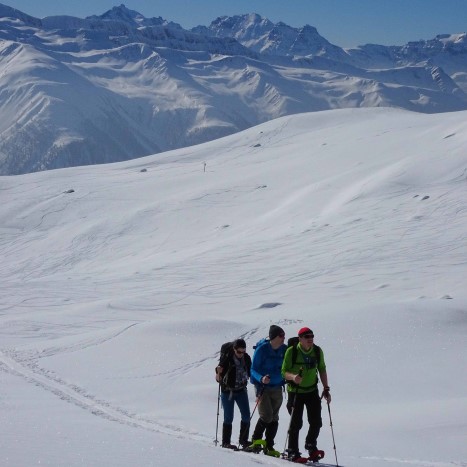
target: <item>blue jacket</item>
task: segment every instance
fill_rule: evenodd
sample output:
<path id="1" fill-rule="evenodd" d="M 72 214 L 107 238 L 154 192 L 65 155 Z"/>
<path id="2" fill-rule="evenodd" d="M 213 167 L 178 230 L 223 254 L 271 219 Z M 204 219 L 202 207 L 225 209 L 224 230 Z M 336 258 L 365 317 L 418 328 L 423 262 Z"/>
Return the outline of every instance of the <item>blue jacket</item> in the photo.
<path id="1" fill-rule="evenodd" d="M 283 360 L 288 346 L 284 344 L 274 351 L 268 339 L 264 341 L 257 344 L 253 357 L 251 369 L 251 382 L 257 386 L 261 384 L 261 378 L 266 375 L 269 375 L 271 382 L 264 387 L 272 387 L 283 386 L 285 382 L 282 376 L 281 371 Z"/>

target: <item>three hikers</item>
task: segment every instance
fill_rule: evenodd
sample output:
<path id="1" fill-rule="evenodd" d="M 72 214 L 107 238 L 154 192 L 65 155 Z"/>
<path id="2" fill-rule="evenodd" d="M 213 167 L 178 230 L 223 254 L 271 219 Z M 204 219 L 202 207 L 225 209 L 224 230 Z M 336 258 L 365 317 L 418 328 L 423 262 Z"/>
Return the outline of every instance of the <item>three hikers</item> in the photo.
<path id="1" fill-rule="evenodd" d="M 287 408 L 290 415 L 287 451 L 282 455 L 295 462 L 316 461 L 324 457 L 324 452 L 317 448 L 317 441 L 322 424 L 321 411 L 321 399 L 324 398 L 329 405 L 331 398 L 323 351 L 320 347 L 314 344 L 314 333 L 309 327 L 303 327 L 298 332 L 298 337 L 289 339 L 288 345 L 285 344 L 285 331 L 279 326 L 271 324 L 268 338 L 260 340 L 256 345 L 252 361 L 246 350 L 246 342 L 242 339 L 222 345 L 219 363 L 216 369 L 216 380 L 220 385 L 220 397 L 224 411 L 224 419 L 222 435 L 222 447 L 237 449 L 231 442 L 235 402 L 241 413 L 239 444 L 244 450 L 257 452 L 263 450 L 265 454 L 278 457 L 282 454 L 274 448 L 279 421 L 279 410 L 283 401 L 283 388 L 286 382 L 288 395 Z M 251 420 L 247 388 L 248 378 L 255 385 L 259 418 L 252 435 L 252 441 L 248 441 Z M 303 416 L 305 408 L 309 425 L 305 441 L 305 448 L 308 452 L 308 458 L 302 458 L 299 449 L 299 432 L 303 425 Z M 318 390 L 318 374 L 324 388 L 321 397 Z"/>

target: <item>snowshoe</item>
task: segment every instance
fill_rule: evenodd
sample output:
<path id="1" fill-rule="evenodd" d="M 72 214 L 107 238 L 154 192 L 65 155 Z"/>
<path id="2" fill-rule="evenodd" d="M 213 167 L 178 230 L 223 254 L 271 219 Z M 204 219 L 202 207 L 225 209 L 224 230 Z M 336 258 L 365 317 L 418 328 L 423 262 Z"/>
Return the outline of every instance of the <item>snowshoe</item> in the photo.
<path id="1" fill-rule="evenodd" d="M 309 451 L 309 455 L 308 459 L 313 462 L 317 462 L 321 459 L 324 458 L 325 453 L 321 450 L 315 449 L 313 451 Z"/>
<path id="2" fill-rule="evenodd" d="M 223 448 L 231 449 L 237 451 L 238 449 L 238 447 L 236 445 L 228 443 L 225 443 L 220 446 Z"/>
<path id="3" fill-rule="evenodd" d="M 266 441 L 261 439 L 257 439 L 259 440 L 253 440 L 249 447 L 250 451 L 248 452 L 260 453 L 260 452 L 265 450 L 266 448 Z"/>
<path id="4" fill-rule="evenodd" d="M 294 463 L 305 464 L 308 462 L 308 458 L 304 457 L 303 458 L 299 452 L 294 452 L 286 451 L 286 452 L 282 454 L 282 458 Z"/>
<path id="5" fill-rule="evenodd" d="M 279 451 L 275 450 L 272 448 L 265 448 L 264 453 L 265 455 L 273 457 L 280 457 L 280 455 L 281 455 Z"/>

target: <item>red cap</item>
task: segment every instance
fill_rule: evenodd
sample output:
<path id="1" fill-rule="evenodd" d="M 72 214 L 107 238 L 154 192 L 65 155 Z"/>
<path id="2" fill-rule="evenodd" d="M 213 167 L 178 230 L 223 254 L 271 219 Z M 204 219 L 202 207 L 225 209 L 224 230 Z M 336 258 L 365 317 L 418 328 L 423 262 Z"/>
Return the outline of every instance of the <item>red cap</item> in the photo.
<path id="1" fill-rule="evenodd" d="M 303 335 L 308 333 L 312 333 L 311 329 L 307 327 L 305 327 L 301 328 L 298 332 L 298 335 L 299 337 Z"/>

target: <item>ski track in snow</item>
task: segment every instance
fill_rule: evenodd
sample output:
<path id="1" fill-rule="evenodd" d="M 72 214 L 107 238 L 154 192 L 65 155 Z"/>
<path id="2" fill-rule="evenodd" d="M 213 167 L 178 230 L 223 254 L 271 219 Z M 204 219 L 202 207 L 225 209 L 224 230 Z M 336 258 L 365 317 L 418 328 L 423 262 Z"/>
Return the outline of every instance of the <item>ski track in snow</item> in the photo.
<path id="1" fill-rule="evenodd" d="M 199 433 L 187 431 L 176 426 L 160 424 L 153 420 L 138 416 L 120 407 L 115 406 L 104 400 L 97 398 L 78 385 L 66 381 L 58 377 L 54 372 L 40 367 L 37 363 L 39 359 L 65 353 L 77 352 L 87 348 L 101 345 L 121 335 L 139 323 L 134 323 L 108 336 L 94 339 L 90 338 L 72 345 L 50 347 L 39 352 L 35 351 L 24 351 L 20 352 L 10 349 L 0 349 L 0 371 L 20 377 L 41 389 L 51 393 L 63 401 L 74 405 L 103 419 L 132 427 L 185 439 L 190 439 L 205 443 L 212 443 L 212 438 Z M 199 366 L 207 360 L 213 359 L 217 355 L 213 355 L 204 359 L 184 365 L 173 370 L 150 375 L 144 375 L 139 378 L 179 374 Z"/>
<path id="2" fill-rule="evenodd" d="M 162 433 L 180 438 L 189 439 L 211 444 L 212 439 L 208 436 L 199 433 L 187 431 L 172 425 L 163 425 L 147 418 L 137 416 L 120 407 L 115 406 L 104 400 L 97 398 L 78 385 L 66 381 L 58 377 L 54 372 L 40 367 L 37 362 L 41 359 L 60 354 L 78 352 L 91 347 L 99 346 L 116 338 L 139 324 L 134 323 L 108 336 L 97 338 L 89 338 L 72 345 L 50 347 L 39 351 L 23 351 L 19 352 L 12 349 L 0 349 L 0 370 L 22 378 L 29 383 L 53 394 L 63 401 L 72 404 L 97 416 L 106 420 L 126 425 L 135 428 L 140 428 L 153 432 Z M 127 377 L 133 379 L 141 379 L 161 376 L 174 377 L 188 372 L 199 367 L 208 361 L 218 358 L 218 353 L 206 357 L 171 370 L 144 375 Z M 259 328 L 255 328 L 241 335 L 243 339 L 248 339 L 258 333 Z M 283 324 L 291 320 L 283 320 Z"/>
<path id="3" fill-rule="evenodd" d="M 53 394 L 64 402 L 72 404 L 103 419 L 132 427 L 169 435 L 184 439 L 190 439 L 206 443 L 211 443 L 212 439 L 199 433 L 189 432 L 173 426 L 160 424 L 153 420 L 137 416 L 120 407 L 113 406 L 107 401 L 98 399 L 79 386 L 60 379 L 51 372 L 39 367 L 35 361 L 31 359 L 27 360 L 20 357 L 15 357 L 14 352 L 2 350 L 0 354 L 0 370 L 7 373 L 23 378 L 27 382 Z"/>

